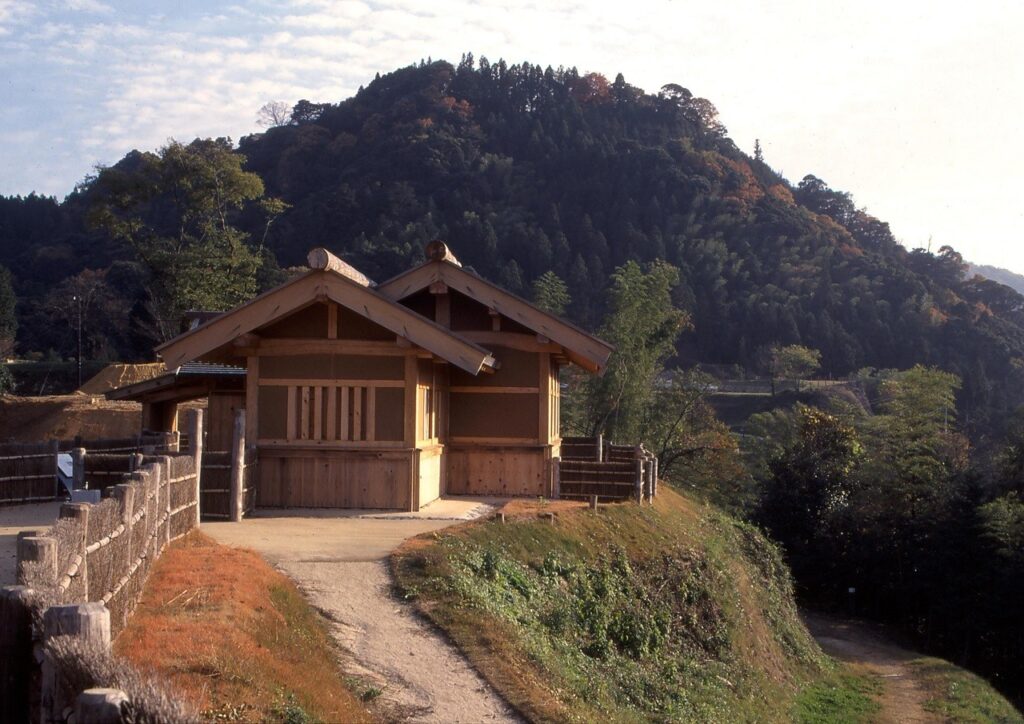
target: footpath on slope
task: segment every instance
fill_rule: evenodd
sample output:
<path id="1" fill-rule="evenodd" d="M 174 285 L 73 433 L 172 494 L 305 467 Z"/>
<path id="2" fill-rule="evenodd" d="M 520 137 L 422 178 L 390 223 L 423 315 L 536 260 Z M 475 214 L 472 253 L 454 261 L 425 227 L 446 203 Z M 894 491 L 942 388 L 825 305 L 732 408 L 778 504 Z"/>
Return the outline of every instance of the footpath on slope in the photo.
<path id="1" fill-rule="evenodd" d="M 203 523 L 202 530 L 220 543 L 251 548 L 260 553 L 298 584 L 311 603 L 329 619 L 333 636 L 354 660 L 344 662 L 346 675 L 358 677 L 372 696 L 379 692 L 378 702 L 389 720 L 415 722 L 503 722 L 520 721 L 515 713 L 472 668 L 464 656 L 439 631 L 416 614 L 412 606 L 395 597 L 387 560 L 391 552 L 405 539 L 490 513 L 495 501 L 463 499 L 437 501 L 418 513 L 390 513 L 309 509 L 263 510 L 239 523 Z"/>
<path id="2" fill-rule="evenodd" d="M 921 655 L 895 645 L 867 626 L 857 622 L 829 617 L 821 614 L 804 613 L 803 618 L 810 632 L 826 653 L 878 678 L 884 690 L 879 701 L 882 707 L 877 721 L 889 724 L 915 724 L 941 722 L 942 718 L 925 710 L 926 695 L 908 663 Z"/>

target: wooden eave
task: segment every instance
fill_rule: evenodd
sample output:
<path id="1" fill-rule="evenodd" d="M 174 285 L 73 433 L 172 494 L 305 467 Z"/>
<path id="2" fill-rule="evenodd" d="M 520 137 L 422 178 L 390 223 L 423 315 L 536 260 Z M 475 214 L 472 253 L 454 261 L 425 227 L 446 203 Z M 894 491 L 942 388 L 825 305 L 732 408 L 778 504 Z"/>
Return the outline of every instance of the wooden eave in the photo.
<path id="1" fill-rule="evenodd" d="M 497 366 L 494 357 L 486 350 L 370 288 L 332 270 L 310 271 L 157 347 L 156 351 L 170 369 L 194 360 L 206 358 L 217 359 L 222 350 L 239 337 L 276 321 L 317 302 L 331 300 L 345 307 L 448 362 L 474 375 Z"/>
<path id="2" fill-rule="evenodd" d="M 582 368 L 599 375 L 604 373 L 608 359 L 614 348 L 606 342 L 584 331 L 567 321 L 545 311 L 473 273 L 447 261 L 430 260 L 420 266 L 396 276 L 378 285 L 377 291 L 397 302 L 437 282 L 441 282 L 554 342 L 565 350 L 567 357 Z"/>

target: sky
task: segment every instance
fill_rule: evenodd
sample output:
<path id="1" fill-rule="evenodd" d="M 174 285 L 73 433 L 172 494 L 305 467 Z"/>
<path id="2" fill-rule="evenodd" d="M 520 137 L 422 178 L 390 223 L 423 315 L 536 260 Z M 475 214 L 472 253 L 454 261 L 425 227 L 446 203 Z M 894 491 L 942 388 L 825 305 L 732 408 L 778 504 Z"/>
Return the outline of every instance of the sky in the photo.
<path id="1" fill-rule="evenodd" d="M 811 172 L 889 224 L 907 247 L 954 245 L 968 260 L 1024 271 L 1024 137 L 1024 4 L 997 0 L 966 2 L 899 0 L 814 1 L 568 0 L 480 0 L 470 3 L 447 0 L 258 0 L 247 2 L 133 0 L 0 0 L 0 195 L 39 193 L 62 198 L 100 164 L 113 164 L 132 149 L 155 150 L 171 139 L 245 135 L 260 131 L 256 112 L 268 100 L 339 102 L 382 73 L 428 58 L 457 62 L 464 51 L 490 59 L 568 67 L 615 76 L 651 92 L 675 82 L 714 102 L 731 138 L 749 154 L 759 138 L 767 162 L 794 183 Z"/>

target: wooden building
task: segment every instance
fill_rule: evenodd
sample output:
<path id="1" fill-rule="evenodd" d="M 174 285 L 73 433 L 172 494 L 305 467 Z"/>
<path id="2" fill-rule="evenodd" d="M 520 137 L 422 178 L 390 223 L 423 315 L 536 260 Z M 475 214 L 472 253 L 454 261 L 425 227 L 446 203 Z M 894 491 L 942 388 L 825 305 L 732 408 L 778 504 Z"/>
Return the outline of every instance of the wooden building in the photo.
<path id="1" fill-rule="evenodd" d="M 309 254 L 310 271 L 234 309 L 208 320 L 156 349 L 170 370 L 195 362 L 244 368 L 244 390 L 214 387 L 208 424 L 210 438 L 229 436 L 230 411 L 240 406 L 246 410 L 246 439 L 258 448 L 258 506 L 382 508 L 416 510 L 443 494 L 553 496 L 560 448 L 558 368 L 569 363 L 602 374 L 612 349 L 608 344 L 464 269 L 442 242 L 430 243 L 426 263 L 378 285 L 322 248 Z M 169 429 L 175 422 L 166 406 L 181 401 L 182 395 L 160 388 L 160 408 L 149 391 L 127 388 L 113 393 L 123 399 L 151 400 L 147 423 Z"/>

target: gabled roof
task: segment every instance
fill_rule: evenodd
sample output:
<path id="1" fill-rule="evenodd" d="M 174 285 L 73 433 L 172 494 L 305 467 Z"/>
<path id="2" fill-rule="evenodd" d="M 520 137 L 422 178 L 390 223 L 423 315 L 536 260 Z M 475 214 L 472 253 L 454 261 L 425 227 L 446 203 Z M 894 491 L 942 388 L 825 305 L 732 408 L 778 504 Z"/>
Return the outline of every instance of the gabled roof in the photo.
<path id="1" fill-rule="evenodd" d="M 437 282 L 441 282 L 552 341 L 564 348 L 572 361 L 591 372 L 603 374 L 613 348 L 610 344 L 582 330 L 564 319 L 540 309 L 529 302 L 503 289 L 461 266 L 443 242 L 432 242 L 427 248 L 428 260 L 421 265 L 379 284 L 376 290 L 397 302 Z"/>
<path id="2" fill-rule="evenodd" d="M 319 301 L 331 300 L 347 308 L 436 355 L 442 359 L 474 375 L 482 370 L 495 367 L 496 362 L 488 351 L 409 309 L 375 290 L 368 279 L 323 249 L 315 249 L 309 254 L 310 271 L 157 347 L 156 351 L 170 368 L 200 359 L 229 344 L 238 337 L 278 320 Z"/>

